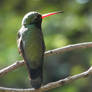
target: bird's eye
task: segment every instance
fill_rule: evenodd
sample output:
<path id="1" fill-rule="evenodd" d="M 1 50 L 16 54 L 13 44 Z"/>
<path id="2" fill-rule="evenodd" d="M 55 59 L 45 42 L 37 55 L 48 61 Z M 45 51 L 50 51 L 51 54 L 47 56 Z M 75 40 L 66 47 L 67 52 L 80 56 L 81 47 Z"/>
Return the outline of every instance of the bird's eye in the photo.
<path id="1" fill-rule="evenodd" d="M 35 19 L 35 20 L 39 21 L 37 20 L 41 19 L 41 15 L 37 15 Z"/>
<path id="2" fill-rule="evenodd" d="M 37 15 L 37 18 L 41 18 L 41 15 Z"/>

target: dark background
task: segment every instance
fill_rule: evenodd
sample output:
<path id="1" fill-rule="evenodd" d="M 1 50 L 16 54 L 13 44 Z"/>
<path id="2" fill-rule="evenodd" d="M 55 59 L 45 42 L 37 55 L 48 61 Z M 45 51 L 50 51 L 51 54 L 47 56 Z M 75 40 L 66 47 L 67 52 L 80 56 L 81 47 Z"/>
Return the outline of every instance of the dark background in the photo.
<path id="1" fill-rule="evenodd" d="M 65 10 L 63 14 L 55 15 L 44 19 L 42 25 L 43 33 L 46 46 L 46 50 L 54 49 L 57 48 L 72 44 L 83 42 L 92 41 L 92 0 L 0 0 L 0 69 L 1 69 L 9 65 L 14 63 L 16 60 L 20 60 L 22 59 L 19 55 L 17 48 L 17 44 L 16 42 L 17 36 L 17 32 L 20 28 L 22 19 L 25 14 L 31 11 L 37 11 L 41 13 L 42 14 L 50 12 Z M 44 84 L 64 78 L 70 75 L 72 75 L 80 73 L 84 71 L 90 67 L 92 63 L 92 48 L 89 48 L 85 49 L 79 49 L 63 53 L 64 54 L 50 56 L 45 58 L 44 65 Z M 30 87 L 28 75 L 27 70 L 25 66 L 23 66 L 13 71 L 2 77 L 0 77 L 0 86 L 18 88 L 26 88 Z M 76 81 L 62 87 L 55 89 L 54 89 L 49 92 L 92 92 L 92 76 L 89 77 L 84 79 L 80 79 Z"/>

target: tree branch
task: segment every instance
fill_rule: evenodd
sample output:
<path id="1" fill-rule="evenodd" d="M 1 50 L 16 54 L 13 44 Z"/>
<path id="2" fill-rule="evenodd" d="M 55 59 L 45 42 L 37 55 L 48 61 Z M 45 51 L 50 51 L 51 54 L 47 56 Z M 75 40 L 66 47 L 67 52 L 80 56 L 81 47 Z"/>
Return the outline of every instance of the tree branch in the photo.
<path id="1" fill-rule="evenodd" d="M 92 42 L 83 42 L 85 43 L 80 43 L 66 46 L 52 50 L 47 51 L 45 52 L 45 56 L 50 56 L 56 54 L 61 54 L 65 52 L 77 49 L 84 48 L 92 48 Z"/>
<path id="2" fill-rule="evenodd" d="M 62 53 L 76 49 L 83 48 L 87 48 L 92 47 L 92 42 L 84 42 L 86 43 L 81 43 L 72 45 L 64 46 L 66 47 L 59 48 L 52 50 L 47 51 L 45 52 L 45 56 L 50 56 L 56 54 L 62 54 Z M 21 61 L 17 61 L 13 64 L 5 68 L 0 70 L 0 77 L 3 76 L 9 72 L 10 72 L 21 66 L 25 64 L 23 60 Z"/>
<path id="3" fill-rule="evenodd" d="M 17 61 L 13 64 L 5 68 L 0 70 L 0 77 L 1 77 L 8 73 L 9 72 L 10 72 L 23 65 L 24 65 L 24 60 L 20 60 L 22 61 Z"/>
<path id="4" fill-rule="evenodd" d="M 92 68 L 91 66 L 88 70 L 82 73 L 72 76 L 66 78 L 55 82 L 49 83 L 48 84 L 44 86 L 39 89 L 36 89 L 36 90 L 32 88 L 28 89 L 22 89 L 8 88 L 0 87 L 0 92 L 44 92 L 50 90 L 54 88 L 60 87 L 64 85 L 72 82 L 80 78 L 84 78 L 90 75 L 92 75 Z"/>

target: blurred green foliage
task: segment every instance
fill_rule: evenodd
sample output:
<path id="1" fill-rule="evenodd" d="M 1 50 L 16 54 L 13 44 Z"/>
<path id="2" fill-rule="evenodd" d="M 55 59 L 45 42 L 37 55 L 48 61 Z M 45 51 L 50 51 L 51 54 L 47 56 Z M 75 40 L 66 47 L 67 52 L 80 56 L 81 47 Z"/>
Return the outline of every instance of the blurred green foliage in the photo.
<path id="1" fill-rule="evenodd" d="M 42 14 L 55 11 L 59 11 L 63 10 L 66 11 L 62 14 L 52 16 L 44 19 L 42 25 L 42 27 L 47 51 L 48 50 L 58 48 L 67 45 L 72 44 L 89 41 L 92 41 L 92 0 L 6 0 L 0 0 L 0 69 L 1 69 L 13 63 L 17 60 L 21 60 L 22 59 L 19 55 L 17 48 L 17 44 L 16 42 L 17 36 L 17 32 L 20 28 L 22 19 L 25 14 L 31 11 L 37 11 L 41 13 Z M 87 48 L 89 49 L 79 49 L 64 53 L 63 54 L 50 56 L 45 58 L 44 65 L 44 84 L 64 78 L 70 75 L 72 75 L 77 74 L 86 70 L 92 63 L 92 48 Z M 27 88 L 31 86 L 30 85 L 28 79 L 28 74 L 25 66 L 23 66 L 9 73 L 3 77 L 0 77 L 0 86 L 23 88 Z M 92 92 L 92 86 L 91 81 L 92 83 L 92 77 L 90 77 L 86 79 L 81 79 L 63 87 L 57 88 L 50 91 L 48 92 Z"/>

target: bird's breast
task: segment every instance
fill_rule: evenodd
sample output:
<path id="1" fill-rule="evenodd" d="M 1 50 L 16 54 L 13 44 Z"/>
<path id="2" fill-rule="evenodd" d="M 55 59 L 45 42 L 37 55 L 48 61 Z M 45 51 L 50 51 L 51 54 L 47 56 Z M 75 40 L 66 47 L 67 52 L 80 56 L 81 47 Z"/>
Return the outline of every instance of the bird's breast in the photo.
<path id="1" fill-rule="evenodd" d="M 44 42 L 43 37 L 41 31 L 42 30 L 29 30 L 25 31 L 22 35 L 23 46 L 26 57 L 30 62 L 31 60 L 31 64 L 34 64 L 35 61 L 35 64 L 39 66 L 40 64 L 41 61 L 42 63 L 41 59 L 42 60 L 44 52 L 43 49 L 44 51 L 43 44 L 44 46 L 43 42 L 44 44 L 43 40 Z M 38 62 L 39 60 L 40 62 Z"/>

